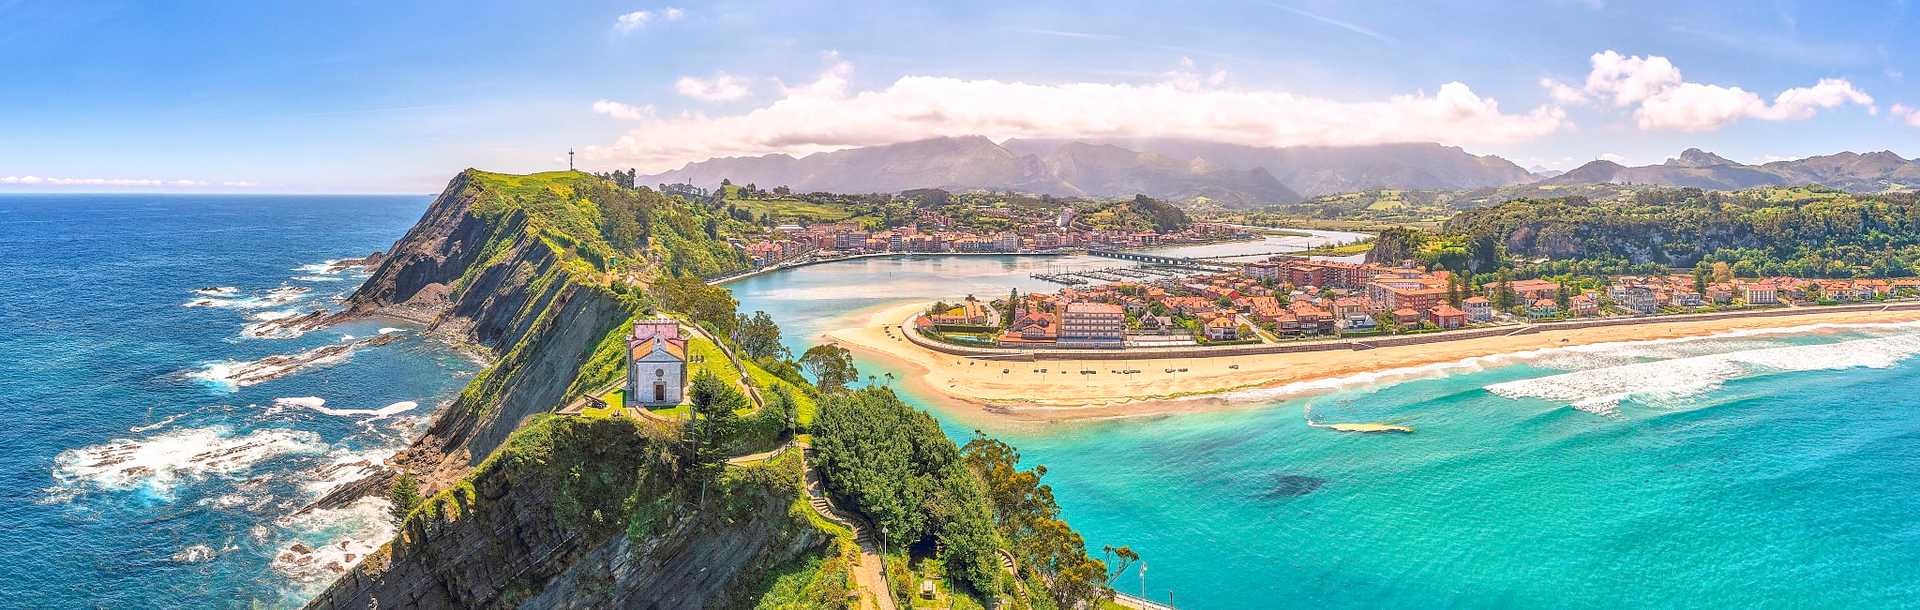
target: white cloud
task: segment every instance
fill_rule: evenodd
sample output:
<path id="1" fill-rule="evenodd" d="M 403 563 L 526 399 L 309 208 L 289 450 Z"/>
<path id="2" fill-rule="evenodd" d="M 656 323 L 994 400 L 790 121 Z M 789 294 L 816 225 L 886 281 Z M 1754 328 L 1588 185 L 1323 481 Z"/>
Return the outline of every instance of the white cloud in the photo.
<path id="1" fill-rule="evenodd" d="M 1626 164 L 1626 158 L 1622 155 L 1609 152 L 1598 155 L 1598 159 L 1622 164 Z"/>
<path id="2" fill-rule="evenodd" d="M 990 137 L 1184 137 L 1262 146 L 1317 145 L 1356 145 L 1395 142 L 1436 141 L 1462 145 L 1508 143 L 1547 135 L 1566 126 L 1564 114 L 1557 106 L 1542 106 L 1522 114 L 1505 113 L 1494 99 L 1480 96 L 1460 81 L 1442 84 L 1434 93 L 1415 92 L 1378 100 L 1352 101 L 1326 99 L 1282 91 L 1225 87 L 1223 71 L 1202 77 L 1189 64 L 1160 82 L 1137 84 L 1086 82 L 1043 84 L 930 76 L 905 76 L 880 89 L 857 91 L 850 87 L 851 66 L 829 53 L 830 67 L 813 83 L 780 87 L 779 99 L 745 112 L 712 116 L 694 111 L 670 117 L 640 116 L 641 124 L 609 145 L 586 148 L 586 157 L 656 171 L 715 156 L 784 152 L 799 154 L 944 136 L 983 135 Z M 593 109 L 606 114 L 629 106 L 602 100 Z"/>
<path id="3" fill-rule="evenodd" d="M 1563 104 L 1583 104 L 1590 100 L 1581 89 L 1547 78 L 1542 78 L 1539 82 L 1540 86 L 1546 89 L 1553 100 Z"/>
<path id="4" fill-rule="evenodd" d="M 746 97 L 750 92 L 750 85 L 747 80 L 722 72 L 716 72 L 713 77 L 704 79 L 692 76 L 683 76 L 676 81 L 675 88 L 681 95 L 704 101 L 732 101 Z"/>
<path id="5" fill-rule="evenodd" d="M 1592 68 L 1581 90 L 1548 78 L 1539 82 L 1557 102 L 1573 104 L 1589 100 L 1609 100 L 1614 107 L 1633 108 L 1637 125 L 1643 129 L 1693 132 L 1713 130 L 1742 119 L 1777 121 L 1810 119 L 1820 110 L 1851 104 L 1867 107 L 1869 113 L 1878 113 L 1871 96 L 1843 79 L 1822 79 L 1812 86 L 1791 88 L 1778 93 L 1771 103 L 1743 88 L 1684 81 L 1680 71 L 1667 58 L 1659 56 L 1624 56 L 1610 49 L 1591 56 Z"/>
<path id="6" fill-rule="evenodd" d="M 618 16 L 614 25 L 615 30 L 621 33 L 630 33 L 643 28 L 658 18 L 670 21 L 677 21 L 685 17 L 684 11 L 676 7 L 666 7 L 658 13 L 646 9 L 632 11 Z"/>
<path id="7" fill-rule="evenodd" d="M 609 100 L 597 100 L 592 107 L 594 112 L 607 115 L 617 119 L 626 120 L 641 120 L 650 119 L 655 116 L 655 109 L 652 105 L 635 106 Z"/>
<path id="8" fill-rule="evenodd" d="M 647 26 L 647 23 L 653 21 L 653 11 L 640 10 L 622 15 L 613 20 L 613 30 L 623 33 L 631 32 Z"/>
<path id="9" fill-rule="evenodd" d="M 83 178 L 61 177 L 29 176 L 0 176 L 0 185 L 21 186 L 47 186 L 62 187 L 85 186 L 182 188 L 188 188 L 214 186 L 216 183 L 201 180 L 173 179 Z M 252 181 L 224 181 L 216 184 L 221 187 L 244 188 L 258 186 Z"/>
<path id="10" fill-rule="evenodd" d="M 1920 128 L 1920 110 L 1913 107 L 1897 103 L 1890 107 L 1890 114 L 1910 126 Z"/>

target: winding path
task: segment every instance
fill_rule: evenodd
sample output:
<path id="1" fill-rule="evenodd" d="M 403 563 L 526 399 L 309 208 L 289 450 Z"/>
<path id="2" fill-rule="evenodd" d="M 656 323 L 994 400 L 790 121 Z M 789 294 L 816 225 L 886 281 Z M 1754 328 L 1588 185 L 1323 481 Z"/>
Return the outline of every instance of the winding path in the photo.
<path id="1" fill-rule="evenodd" d="M 802 456 L 805 472 L 805 485 L 810 504 L 815 512 L 828 520 L 846 527 L 853 532 L 860 550 L 859 563 L 854 570 L 855 584 L 863 601 L 860 608 L 866 610 L 868 601 L 881 610 L 896 610 L 896 606 L 884 572 L 884 558 L 880 552 L 880 541 L 864 518 L 846 513 L 834 506 L 828 497 L 818 471 L 805 463 L 805 452 Z"/>

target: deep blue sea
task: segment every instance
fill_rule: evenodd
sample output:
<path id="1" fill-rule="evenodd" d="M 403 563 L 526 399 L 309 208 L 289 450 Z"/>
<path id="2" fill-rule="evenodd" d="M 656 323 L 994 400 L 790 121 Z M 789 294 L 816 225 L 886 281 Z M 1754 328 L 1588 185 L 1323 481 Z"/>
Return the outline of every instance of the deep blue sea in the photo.
<path id="1" fill-rule="evenodd" d="M 350 196 L 0 195 L 0 419 L 5 429 L 0 471 L 0 607 L 219 608 L 298 604 L 331 577 L 330 564 L 364 552 L 388 532 L 377 505 L 292 517 L 295 510 L 394 450 L 430 412 L 463 386 L 475 365 L 400 324 L 356 324 L 290 338 L 251 338 L 244 329 L 264 319 L 332 306 L 364 278 L 355 272 L 324 273 L 324 262 L 387 248 L 416 220 L 431 198 Z M 400 340 L 256 384 L 237 385 L 222 377 L 233 365 L 383 332 L 402 333 Z M 273 560 L 296 542 L 318 549 L 305 563 Z"/>

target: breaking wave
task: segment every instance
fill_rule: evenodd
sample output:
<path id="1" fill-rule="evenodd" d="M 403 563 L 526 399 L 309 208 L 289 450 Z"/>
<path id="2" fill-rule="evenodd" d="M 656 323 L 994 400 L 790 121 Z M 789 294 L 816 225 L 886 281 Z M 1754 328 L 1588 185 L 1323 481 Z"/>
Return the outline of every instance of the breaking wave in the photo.
<path id="1" fill-rule="evenodd" d="M 216 289 L 202 289 L 194 291 L 200 297 L 182 304 L 186 307 L 228 308 L 241 309 L 255 309 L 284 306 L 299 301 L 311 293 L 312 288 L 301 286 L 283 286 L 268 290 L 256 296 L 242 296 L 238 289 L 227 287 Z"/>
<path id="2" fill-rule="evenodd" d="M 1920 336 L 1900 335 L 1821 344 L 1776 347 L 1700 355 L 1619 365 L 1488 385 L 1486 390 L 1507 398 L 1529 398 L 1560 402 L 1584 411 L 1605 414 L 1616 414 L 1621 403 L 1628 399 L 1655 404 L 1672 404 L 1713 391 L 1736 378 L 1774 373 L 1859 368 L 1889 368 L 1920 353 Z"/>
<path id="3" fill-rule="evenodd" d="M 258 430 L 239 436 L 224 426 L 172 430 L 140 439 L 117 439 L 101 444 L 63 451 L 55 457 L 54 479 L 62 486 L 71 488 L 86 485 L 105 490 L 124 490 L 145 487 L 164 497 L 183 479 L 242 474 L 263 461 L 290 454 L 318 454 L 327 450 L 327 445 L 313 432 L 279 428 Z"/>
<path id="4" fill-rule="evenodd" d="M 367 421 L 373 421 L 413 410 L 419 406 L 416 401 L 400 401 L 378 409 L 338 409 L 325 406 L 327 401 L 319 397 L 298 397 L 278 398 L 274 400 L 275 407 L 290 407 L 307 409 L 334 416 L 350 417 L 371 416 Z"/>
<path id="5" fill-rule="evenodd" d="M 1281 385 L 1182 398 L 1181 400 L 1223 400 L 1239 402 L 1264 402 L 1484 371 L 1519 363 L 1572 371 L 1567 374 L 1489 385 L 1489 391 L 1521 392 L 1528 382 L 1537 382 L 1585 374 L 1597 378 L 1606 376 L 1605 370 L 1646 364 L 1650 357 L 1670 362 L 1779 349 L 1778 344 L 1755 340 L 1762 338 L 1830 332 L 1891 333 L 1920 331 L 1920 322 L 1887 323 L 1820 323 L 1783 327 L 1736 330 L 1702 336 L 1594 343 L 1470 357 L 1454 361 L 1358 373 L 1344 376 L 1295 382 Z M 1609 413 L 1619 400 L 1609 398 L 1620 391 L 1579 393 L 1569 390 L 1557 393 L 1571 406 Z M 1920 342 L 1920 335 L 1896 335 L 1859 341 Z M 1847 342 L 1800 347 L 1834 349 Z M 1553 388 L 1543 387 L 1528 393 L 1545 393 Z M 1593 386 L 1603 389 L 1613 387 L 1596 381 Z M 1639 387 L 1639 379 L 1627 378 L 1620 383 L 1634 382 Z M 1853 368 L 1859 364 L 1824 368 Z M 1744 351 L 1727 354 L 1730 348 Z"/>
<path id="6" fill-rule="evenodd" d="M 392 537 L 395 531 L 389 512 L 390 502 L 378 496 L 363 498 L 345 507 L 337 509 L 318 509 L 279 519 L 275 524 L 293 531 L 300 540 L 289 544 L 274 556 L 270 565 L 275 572 L 307 587 L 321 587 L 348 570 Z"/>

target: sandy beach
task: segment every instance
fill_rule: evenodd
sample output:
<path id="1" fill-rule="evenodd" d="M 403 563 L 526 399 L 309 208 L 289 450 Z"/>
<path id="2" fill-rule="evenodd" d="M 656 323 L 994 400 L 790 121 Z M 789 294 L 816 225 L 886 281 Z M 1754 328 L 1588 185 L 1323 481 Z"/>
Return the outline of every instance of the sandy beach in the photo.
<path id="1" fill-rule="evenodd" d="M 903 380 L 915 388 L 995 418 L 1031 421 L 1052 421 L 1124 417 L 1226 409 L 1260 401 L 1227 400 L 1228 393 L 1251 391 L 1270 396 L 1304 395 L 1367 382 L 1417 378 L 1485 366 L 1497 366 L 1529 358 L 1530 352 L 1601 343 L 1696 337 L 1760 329 L 1781 329 L 1820 324 L 1870 324 L 1920 321 L 1920 311 L 1810 311 L 1805 314 L 1709 320 L 1680 320 L 1580 329 L 1549 330 L 1531 334 L 1480 338 L 1365 350 L 1337 350 L 1245 356 L 1164 359 L 999 361 L 968 358 L 931 351 L 903 339 L 900 323 L 927 304 L 911 303 L 880 308 L 827 335 L 843 346 L 919 373 Z"/>

